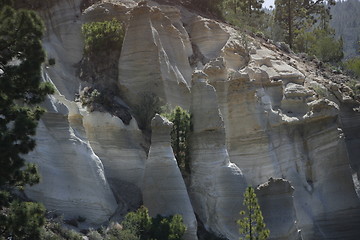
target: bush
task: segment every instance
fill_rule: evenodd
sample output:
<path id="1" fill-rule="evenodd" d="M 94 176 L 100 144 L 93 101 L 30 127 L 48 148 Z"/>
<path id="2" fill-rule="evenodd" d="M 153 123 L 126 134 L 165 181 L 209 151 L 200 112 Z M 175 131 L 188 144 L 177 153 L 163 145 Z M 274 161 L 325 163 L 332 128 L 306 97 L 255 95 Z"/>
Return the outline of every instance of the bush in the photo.
<path id="1" fill-rule="evenodd" d="M 310 55 L 313 55 L 320 59 L 321 61 L 326 62 L 336 63 L 340 62 L 344 55 L 343 52 L 343 43 L 342 39 L 337 40 L 334 33 L 332 29 L 316 29 L 311 32 L 307 32 L 303 30 L 297 32 L 297 36 L 294 40 L 294 45 L 295 51 L 300 52 L 304 52 Z"/>
<path id="2" fill-rule="evenodd" d="M 35 239 L 48 240 L 83 240 L 83 238 L 81 234 L 76 232 L 73 230 L 66 229 L 60 222 L 50 221 L 45 226 L 41 234 L 41 238 L 37 238 Z"/>
<path id="3" fill-rule="evenodd" d="M 1 236 L 11 239 L 40 239 L 41 228 L 45 221 L 44 214 L 45 216 L 45 209 L 42 204 L 31 202 L 22 202 L 15 200 L 10 203 L 9 208 L 2 208 L 2 214 L 4 210 L 7 213 L 0 215 L 0 226 Z"/>
<path id="4" fill-rule="evenodd" d="M 344 64 L 345 69 L 347 69 L 349 71 L 358 78 L 360 78 L 360 57 L 356 57 L 358 58 L 353 58 L 349 60 L 347 60 Z"/>
<path id="5" fill-rule="evenodd" d="M 124 221 L 122 222 L 123 228 L 120 232 L 128 231 L 127 234 L 131 233 L 139 237 L 140 240 L 181 240 L 186 230 L 186 227 L 183 222 L 182 216 L 177 214 L 173 216 L 165 217 L 159 215 L 155 218 L 151 218 L 148 213 L 148 211 L 143 205 L 135 212 L 131 212 L 126 215 Z M 130 239 L 128 238 L 122 238 L 125 239 Z"/>
<path id="6" fill-rule="evenodd" d="M 114 19 L 110 21 L 96 22 L 87 23 L 82 26 L 82 32 L 84 36 L 85 40 L 85 47 L 84 45 L 85 54 L 90 55 L 95 54 L 99 52 L 106 51 L 121 50 L 124 34 L 123 28 L 120 22 Z"/>
<path id="7" fill-rule="evenodd" d="M 192 4 L 200 8 L 202 11 L 213 14 L 221 18 L 222 16 L 222 5 L 224 1 L 225 0 L 191 0 L 191 4 Z"/>
<path id="8" fill-rule="evenodd" d="M 81 92 L 79 98 L 80 101 L 82 105 L 82 107 L 88 107 L 90 111 L 94 111 L 94 109 L 93 104 L 99 102 L 100 97 L 101 95 L 99 91 L 97 89 L 85 87 Z"/>

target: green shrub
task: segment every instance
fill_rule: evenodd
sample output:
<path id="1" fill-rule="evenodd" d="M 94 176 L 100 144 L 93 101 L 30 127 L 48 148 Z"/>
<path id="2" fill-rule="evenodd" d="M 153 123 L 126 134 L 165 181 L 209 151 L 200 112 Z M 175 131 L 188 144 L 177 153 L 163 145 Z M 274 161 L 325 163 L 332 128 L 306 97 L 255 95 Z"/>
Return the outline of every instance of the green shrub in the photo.
<path id="1" fill-rule="evenodd" d="M 37 238 L 35 239 L 48 240 L 82 240 L 83 238 L 81 234 L 74 231 L 75 230 L 70 230 L 64 227 L 60 222 L 50 221 L 45 226 L 41 234 L 41 238 Z"/>
<path id="2" fill-rule="evenodd" d="M 358 78 L 360 78 L 360 57 L 356 57 L 358 58 L 353 58 L 346 61 L 344 64 L 345 69 L 347 69 L 348 70 Z"/>
<path id="3" fill-rule="evenodd" d="M 85 40 L 85 47 L 84 45 L 85 54 L 90 55 L 95 54 L 99 52 L 112 50 L 121 50 L 121 48 L 124 36 L 124 31 L 121 23 L 118 20 L 114 19 L 110 21 L 96 22 L 87 23 L 82 26 L 82 32 L 84 36 Z"/>
<path id="4" fill-rule="evenodd" d="M 225 0 L 190 0 L 191 4 L 196 6 L 200 8 L 202 11 L 216 15 L 216 16 L 221 18 L 222 16 L 222 5 L 224 1 Z"/>
<path id="5" fill-rule="evenodd" d="M 343 43 L 342 39 L 337 40 L 334 33 L 332 29 L 316 29 L 310 32 L 302 30 L 295 31 L 297 36 L 294 40 L 294 45 L 295 51 L 300 52 L 304 52 L 310 55 L 315 56 L 324 62 L 336 63 L 340 62 L 344 55 L 343 52 Z"/>
<path id="6" fill-rule="evenodd" d="M 88 107 L 90 111 L 93 111 L 93 104 L 99 102 L 101 94 L 97 89 L 85 87 L 81 93 L 80 94 L 79 99 L 82 105 L 82 107 Z"/>
<path id="7" fill-rule="evenodd" d="M 22 202 L 15 200 L 10 203 L 8 208 L 2 209 L 2 213 L 6 210 L 6 214 L 0 214 L 0 229 L 1 233 L 0 235 L 10 239 L 40 239 L 41 228 L 45 221 L 44 214 L 45 216 L 45 209 L 42 204 L 31 202 Z"/>
<path id="8" fill-rule="evenodd" d="M 140 240 L 181 240 L 186 230 L 186 227 L 183 222 L 182 216 L 177 214 L 173 216 L 165 217 L 159 215 L 155 218 L 151 218 L 148 213 L 148 211 L 143 205 L 135 212 L 131 212 L 126 215 L 124 221 L 122 222 L 123 228 L 122 230 L 118 230 L 119 234 L 127 230 L 126 234 L 138 236 Z M 121 239 L 131 239 L 129 238 L 118 238 Z"/>

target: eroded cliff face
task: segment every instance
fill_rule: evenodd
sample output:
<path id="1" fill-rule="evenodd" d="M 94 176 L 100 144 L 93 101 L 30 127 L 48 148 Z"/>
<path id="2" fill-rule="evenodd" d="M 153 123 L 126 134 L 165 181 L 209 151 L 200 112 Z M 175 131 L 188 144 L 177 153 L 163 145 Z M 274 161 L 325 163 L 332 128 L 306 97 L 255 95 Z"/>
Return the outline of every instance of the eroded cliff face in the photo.
<path id="1" fill-rule="evenodd" d="M 197 223 L 193 208 L 191 204 L 184 180 L 181 173 L 172 150 L 170 140 L 170 134 L 173 124 L 166 119 L 157 114 L 156 114 L 151 123 L 152 131 L 151 145 L 148 158 L 145 165 L 145 171 L 143 181 L 143 198 L 144 204 L 149 210 L 149 214 L 155 218 L 158 214 L 165 216 L 178 214 L 182 215 L 187 228 L 184 239 L 188 240 L 197 239 Z"/>
<path id="2" fill-rule="evenodd" d="M 42 183 L 27 190 L 29 196 L 44 203 L 47 208 L 61 212 L 68 218 L 83 216 L 92 224 L 101 223 L 112 217 L 117 218 L 143 203 L 153 215 L 182 213 L 188 228 L 186 239 L 196 239 L 196 215 L 207 230 L 232 240 L 239 239 L 237 221 L 242 206 L 243 192 L 248 185 L 256 187 L 263 213 L 274 239 L 329 239 L 330 234 L 340 239 L 357 239 L 360 220 L 345 221 L 343 216 L 359 216 L 359 200 L 357 195 L 360 147 L 360 137 L 358 103 L 353 98 L 352 91 L 333 76 L 331 81 L 326 71 L 313 62 L 308 62 L 296 55 L 285 53 L 267 40 L 246 36 L 230 26 L 205 18 L 176 5 L 161 5 L 152 1 L 105 1 L 86 6 L 79 0 L 59 1 L 41 13 L 45 18 L 47 30 L 44 46 L 49 57 L 55 58 L 57 64 L 44 68 L 44 79 L 53 82 L 58 91 L 46 104 L 48 111 L 38 128 L 36 150 L 27 157 L 38 164 L 42 175 Z M 193 116 L 193 130 L 191 136 L 191 173 L 189 181 L 183 181 L 170 147 L 170 123 L 158 116 L 153 120 L 151 139 L 139 129 L 135 117 L 125 123 L 119 117 L 106 112 L 92 111 L 74 100 L 83 87 L 91 87 L 92 81 L 82 82 L 77 73 L 83 54 L 83 40 L 80 27 L 84 22 L 107 20 L 115 18 L 123 22 L 126 32 L 121 53 L 118 61 L 117 78 L 104 80 L 101 85 L 118 83 L 119 101 L 125 110 L 131 113 L 131 107 L 139 104 L 143 93 L 154 93 L 172 108 L 178 105 L 190 110 Z M 353 226 L 352 231 L 333 230 L 330 226 L 337 223 L 342 218 L 342 224 Z"/>

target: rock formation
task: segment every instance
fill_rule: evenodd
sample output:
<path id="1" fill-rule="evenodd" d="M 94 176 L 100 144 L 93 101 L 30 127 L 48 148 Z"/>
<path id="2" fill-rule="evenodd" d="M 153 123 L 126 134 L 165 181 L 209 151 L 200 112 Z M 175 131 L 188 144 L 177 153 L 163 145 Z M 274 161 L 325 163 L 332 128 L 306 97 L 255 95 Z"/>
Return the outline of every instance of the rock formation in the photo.
<path id="1" fill-rule="evenodd" d="M 152 134 L 151 145 L 148 158 L 146 162 L 145 169 L 143 189 L 143 198 L 144 204 L 149 210 L 149 214 L 154 217 L 159 214 L 163 216 L 168 216 L 176 214 L 181 214 L 187 229 L 184 239 L 189 240 L 197 240 L 197 222 L 195 216 L 184 181 L 172 150 L 171 145 L 170 133 L 172 125 L 168 120 L 163 118 L 159 115 L 156 115 L 152 121 Z"/>
<path id="2" fill-rule="evenodd" d="M 244 177 L 240 169 L 234 164 L 230 162 L 225 142 L 225 132 L 223 120 L 218 108 L 216 92 L 214 88 L 206 82 L 206 75 L 201 72 L 195 72 L 193 77 L 191 107 L 193 130 L 191 134 L 190 152 L 191 162 L 191 173 L 190 194 L 194 207 L 195 211 L 207 229 L 230 239 L 238 239 L 238 229 L 236 221 L 239 217 L 239 213 L 242 207 L 243 193 L 247 185 Z"/>
<path id="3" fill-rule="evenodd" d="M 114 212 L 117 207 L 117 203 L 106 179 L 102 162 L 94 153 L 89 144 L 85 142 L 78 137 L 76 132 L 69 124 L 66 116 L 58 113 L 46 113 L 43 117 L 38 127 L 36 136 L 37 146 L 35 150 L 27 156 L 27 159 L 38 164 L 41 177 L 40 183 L 32 187 L 27 189 L 26 193 L 29 197 L 43 202 L 47 209 L 58 214 L 64 214 L 64 219 L 76 219 L 80 217 L 86 218 L 87 222 L 95 226 L 100 223 L 106 222 Z"/>
<path id="4" fill-rule="evenodd" d="M 266 222 L 267 227 L 271 232 L 270 239 L 276 239 L 280 240 L 291 239 L 295 239 L 299 240 L 302 239 L 300 231 L 297 227 L 297 219 L 296 212 L 294 206 L 293 199 L 293 195 L 294 189 L 289 182 L 283 179 L 276 179 L 270 178 L 269 181 L 261 185 L 256 189 L 256 193 L 263 216 Z"/>
<path id="5" fill-rule="evenodd" d="M 189 227 L 187 239 L 195 239 L 195 221 L 192 208 L 206 229 L 231 240 L 238 239 L 238 227 L 234 221 L 239 218 L 244 190 L 248 185 L 261 187 L 257 192 L 264 211 L 265 220 L 273 233 L 273 239 L 329 239 L 329 235 L 341 239 L 356 239 L 360 228 L 359 199 L 355 191 L 360 192 L 359 162 L 360 150 L 359 105 L 351 89 L 342 81 L 343 75 L 333 75 L 315 60 L 310 62 L 298 55 L 284 52 L 270 41 L 245 35 L 226 24 L 200 16 L 177 4 L 169 5 L 151 1 L 103 1 L 85 6 L 79 0 L 57 1 L 42 12 L 48 30 L 43 44 L 49 58 L 55 58 L 56 65 L 44 67 L 44 80 L 53 82 L 59 92 L 50 98 L 45 105 L 50 112 L 44 116 L 38 129 L 36 150 L 26 158 L 38 164 L 42 175 L 42 183 L 27 190 L 28 197 L 44 202 L 48 208 L 64 213 L 66 217 L 84 216 L 92 223 L 101 223 L 114 214 L 120 216 L 144 203 L 149 205 L 150 213 L 174 214 L 179 209 Z M 140 96 L 144 93 L 156 94 L 171 108 L 179 105 L 190 110 L 193 116 L 193 131 L 191 137 L 191 172 L 188 195 L 170 149 L 168 123 L 157 116 L 153 123 L 153 136 L 139 130 L 135 118 L 124 122 L 119 117 L 103 111 L 92 111 L 75 101 L 79 92 L 93 83 L 81 81 L 76 72 L 83 57 L 83 39 L 80 26 L 87 22 L 118 18 L 125 25 L 126 33 L 116 70 L 118 74 L 115 79 L 105 79 L 103 85 L 114 82 L 120 87 L 110 86 L 117 96 L 129 106 L 128 113 L 141 102 Z M 280 203 L 284 207 L 277 219 L 272 209 Z M 344 231 L 330 227 L 337 223 L 345 229 L 348 224 L 352 230 Z M 161 192 L 157 206 L 153 199 L 157 192 Z M 345 216 L 355 216 L 347 221 Z M 156 186 L 151 181 L 159 182 Z"/>
<path id="6" fill-rule="evenodd" d="M 189 86 L 192 70 L 189 63 L 188 58 L 192 53 L 188 35 L 183 26 L 179 20 L 180 16 L 179 10 L 175 8 L 166 8 L 166 12 L 162 12 L 159 8 L 152 8 L 146 5 L 142 5 L 133 9 L 130 13 L 131 15 L 123 44 L 123 48 L 119 62 L 119 83 L 122 90 L 128 100 L 133 104 L 139 104 L 139 97 L 141 93 L 148 92 L 154 93 L 161 98 L 167 103 L 173 106 L 179 105 L 183 107 L 188 107 Z M 165 15 L 165 13 L 171 14 L 170 18 Z"/>

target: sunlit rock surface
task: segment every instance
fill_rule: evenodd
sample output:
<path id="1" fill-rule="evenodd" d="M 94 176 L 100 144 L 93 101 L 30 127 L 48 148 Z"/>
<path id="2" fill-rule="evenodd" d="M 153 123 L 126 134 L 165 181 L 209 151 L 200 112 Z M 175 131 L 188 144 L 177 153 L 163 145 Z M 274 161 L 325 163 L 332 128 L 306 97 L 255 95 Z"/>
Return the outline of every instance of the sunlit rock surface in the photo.
<path id="1" fill-rule="evenodd" d="M 152 121 L 152 134 L 151 145 L 148 158 L 146 162 L 143 189 L 143 196 L 144 204 L 149 210 L 149 214 L 154 217 L 159 214 L 163 216 L 168 216 L 176 214 L 181 214 L 187 229 L 184 238 L 188 240 L 197 239 L 196 230 L 197 232 L 197 223 L 192 205 L 189 198 L 186 187 L 172 150 L 171 145 L 170 134 L 172 126 L 172 123 L 158 115 L 156 115 Z"/>
<path id="2" fill-rule="evenodd" d="M 166 10 L 171 13 L 171 19 L 156 7 L 150 7 L 146 5 L 141 5 L 133 9 L 130 13 L 131 17 L 127 29 L 119 62 L 119 84 L 127 99 L 134 104 L 140 104 L 140 93 L 153 92 L 167 103 L 173 106 L 179 105 L 188 108 L 190 92 L 189 86 L 192 71 L 188 59 L 192 53 L 189 42 L 189 37 L 182 24 L 179 24 L 180 12 L 175 8 Z"/>
<path id="3" fill-rule="evenodd" d="M 142 201 L 140 187 L 141 189 L 145 165 L 146 151 L 144 148 L 144 142 L 141 131 L 138 128 L 135 119 L 132 119 L 129 125 L 125 125 L 118 117 L 110 115 L 109 113 L 95 112 L 88 113 L 87 111 L 83 111 L 83 125 L 86 132 L 86 135 L 93 150 L 101 160 L 104 166 L 106 176 L 118 201 L 125 205 L 123 209 L 126 214 L 127 209 L 133 209 L 139 206 Z"/>
<path id="4" fill-rule="evenodd" d="M 170 109 L 178 105 L 191 110 L 193 117 L 193 130 L 191 138 L 191 179 L 188 187 L 192 208 L 208 231 L 233 239 L 238 239 L 238 226 L 234 223 L 242 206 L 243 192 L 246 186 L 260 187 L 259 199 L 264 208 L 264 214 L 274 235 L 272 239 L 356 239 L 360 235 L 359 200 L 360 187 L 359 166 L 360 147 L 359 103 L 355 101 L 353 91 L 339 80 L 342 75 L 327 73 L 318 61 L 309 62 L 299 55 L 285 53 L 269 41 L 247 36 L 227 25 L 194 13 L 182 6 L 161 4 L 154 1 L 105 1 L 87 5 L 78 0 L 57 2 L 41 12 L 47 27 L 44 45 L 48 58 L 55 58 L 56 65 L 44 67 L 44 79 L 53 82 L 59 92 L 45 104 L 50 113 L 45 115 L 38 129 L 37 148 L 28 158 L 38 163 L 44 182 L 28 190 L 29 196 L 68 216 L 81 215 L 99 224 L 112 215 L 122 216 L 128 211 L 136 208 L 155 191 L 160 190 L 162 179 L 170 179 L 175 182 L 163 189 L 181 188 L 181 199 L 187 199 L 182 180 L 177 172 L 169 147 L 159 149 L 155 143 L 149 153 L 150 135 L 140 131 L 134 118 L 126 125 L 117 117 L 109 113 L 91 110 L 74 101 L 83 88 L 92 84 L 81 81 L 76 73 L 83 56 L 83 38 L 80 30 L 83 23 L 118 18 L 124 25 L 126 33 L 118 63 L 118 75 L 116 79 L 119 89 L 112 87 L 130 108 L 141 103 L 141 94 L 149 92 L 158 95 Z M 169 200 L 164 197 L 165 204 L 150 204 L 152 209 L 166 214 L 172 212 L 172 202 L 179 205 L 179 199 Z M 275 218 L 271 209 L 278 199 L 285 206 L 279 218 Z M 182 204 L 187 221 L 191 222 L 193 218 L 188 204 Z M 149 174 L 159 183 L 156 187 L 143 179 L 147 179 Z M 276 182 L 266 184 L 270 178 L 284 179 L 282 183 Z M 164 152 L 163 158 L 156 159 L 155 150 Z M 169 165 L 156 166 L 166 158 Z M 167 175 L 171 168 L 175 175 Z M 285 219 L 291 219 L 285 224 L 280 224 Z M 191 227 L 191 235 L 196 229 Z"/>
<path id="5" fill-rule="evenodd" d="M 36 149 L 25 158 L 35 163 L 39 166 L 41 178 L 40 183 L 26 190 L 26 194 L 31 198 L 44 203 L 47 209 L 58 214 L 64 214 L 64 219 L 76 219 L 80 216 L 86 219 L 89 224 L 98 224 L 107 221 L 114 212 L 117 207 L 116 201 L 105 176 L 103 165 L 100 160 L 94 153 L 90 145 L 79 138 L 76 132 L 69 124 L 66 116 L 56 113 L 46 113 L 43 117 L 38 127 L 36 137 L 37 145 Z"/>
<path id="6" fill-rule="evenodd" d="M 193 130 L 191 134 L 190 154 L 191 160 L 191 173 L 190 194 L 195 211 L 207 229 L 230 239 L 238 239 L 238 227 L 235 220 L 239 218 L 239 212 L 242 207 L 243 193 L 247 185 L 244 177 L 240 169 L 234 164 L 230 162 L 225 141 L 225 131 L 222 116 L 218 109 L 217 98 L 215 90 L 212 86 L 206 83 L 206 75 L 200 71 L 193 74 L 192 97 L 191 106 Z"/>

